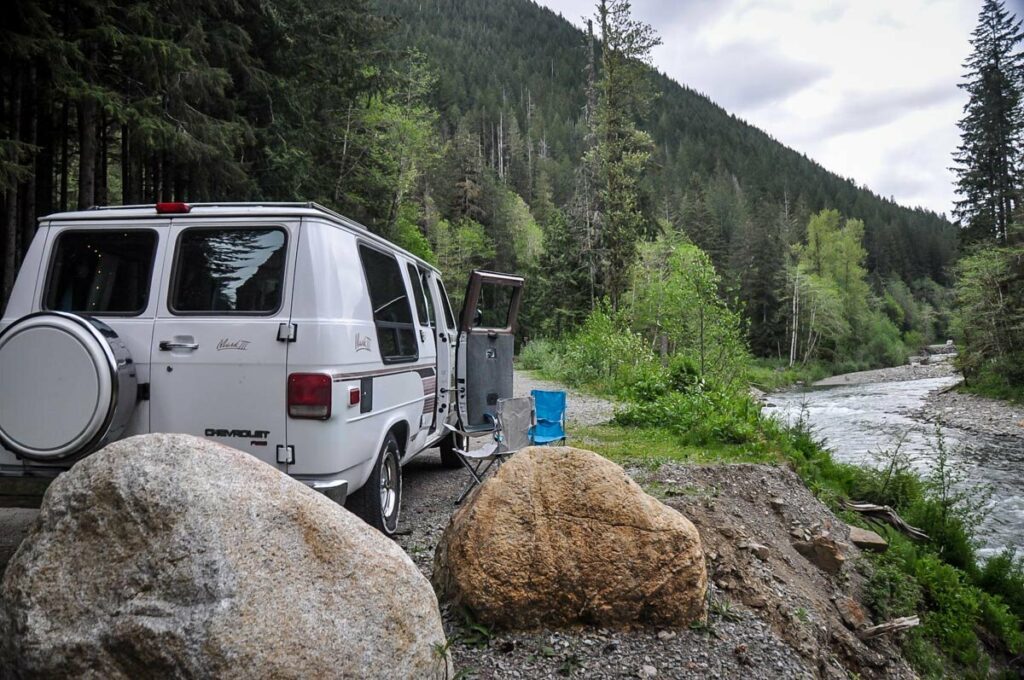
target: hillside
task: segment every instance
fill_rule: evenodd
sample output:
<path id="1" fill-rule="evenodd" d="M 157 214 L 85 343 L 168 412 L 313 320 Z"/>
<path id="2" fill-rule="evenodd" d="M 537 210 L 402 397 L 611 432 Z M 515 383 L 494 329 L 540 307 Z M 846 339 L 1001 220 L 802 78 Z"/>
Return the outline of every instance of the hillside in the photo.
<path id="1" fill-rule="evenodd" d="M 438 79 L 431 98 L 450 136 L 461 123 L 480 133 L 483 159 L 495 160 L 496 127 L 514 124 L 542 155 L 550 159 L 555 203 L 565 205 L 572 191 L 572 169 L 581 154 L 585 126 L 581 119 L 585 101 L 586 35 L 559 15 L 528 0 L 495 0 L 484 3 L 455 0 L 377 0 L 382 13 L 396 16 L 398 44 L 423 52 Z M 714 193 L 717 181 L 727 185 L 734 178 L 743 195 L 747 212 L 755 212 L 764 204 L 787 204 L 804 225 L 807 215 L 827 207 L 866 222 L 867 269 L 881 276 L 895 274 L 909 282 L 922 276 L 945 282 L 956 248 L 956 230 L 947 220 L 929 211 L 901 206 L 830 172 L 806 156 L 783 145 L 696 92 L 657 72 L 652 75 L 659 96 L 643 125 L 657 144 L 650 181 L 653 213 L 674 220 L 682 213 L 685 195 L 696 179 L 707 192 Z M 722 219 L 719 224 L 721 249 L 735 240 L 740 220 Z M 710 244 L 701 244 L 722 265 L 727 259 Z"/>

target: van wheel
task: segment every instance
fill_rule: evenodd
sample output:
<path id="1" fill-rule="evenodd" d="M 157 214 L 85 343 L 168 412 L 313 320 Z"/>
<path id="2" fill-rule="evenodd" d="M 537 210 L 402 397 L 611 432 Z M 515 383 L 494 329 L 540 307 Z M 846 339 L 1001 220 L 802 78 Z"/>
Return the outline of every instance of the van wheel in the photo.
<path id="1" fill-rule="evenodd" d="M 399 445 L 395 435 L 389 432 L 384 441 L 371 474 L 362 488 L 350 495 L 346 504 L 349 509 L 371 526 L 388 536 L 394 535 L 397 529 L 401 503 L 402 483 Z"/>
<path id="2" fill-rule="evenodd" d="M 439 443 L 440 454 L 442 467 L 449 469 L 459 469 L 462 465 L 461 460 L 455 452 L 456 445 L 465 451 L 466 445 L 466 437 L 462 435 L 458 435 L 454 432 L 449 432 L 447 436 Z"/>

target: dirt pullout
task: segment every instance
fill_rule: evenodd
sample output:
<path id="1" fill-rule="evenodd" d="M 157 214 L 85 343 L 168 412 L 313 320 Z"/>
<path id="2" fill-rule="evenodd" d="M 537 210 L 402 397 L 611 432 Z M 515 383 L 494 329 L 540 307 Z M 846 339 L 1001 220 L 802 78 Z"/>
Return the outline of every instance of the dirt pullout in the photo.
<path id="1" fill-rule="evenodd" d="M 709 578 L 737 610 L 753 612 L 821 677 L 846 677 L 849 673 L 868 678 L 915 677 L 891 640 L 879 638 L 863 643 L 854 631 L 872 623 L 861 603 L 867 565 L 858 549 L 849 544 L 849 527 L 817 500 L 791 469 L 760 465 L 726 465 L 704 466 L 666 464 L 654 471 L 633 468 L 630 473 L 666 503 L 686 515 L 699 529 L 708 561 Z M 794 544 L 813 542 L 818 538 L 836 543 L 845 561 L 837 573 L 831 575 L 798 552 Z"/>
<path id="2" fill-rule="evenodd" d="M 957 376 L 958 372 L 952 362 L 947 355 L 939 355 L 931 358 L 931 362 L 927 364 L 914 364 L 843 374 L 829 377 L 814 383 L 815 387 L 828 387 L 868 383 L 893 382 Z"/>
<path id="3" fill-rule="evenodd" d="M 571 429 L 572 425 L 596 425 L 606 423 L 614 417 L 615 403 L 607 399 L 578 391 L 557 383 L 540 379 L 528 372 L 516 370 L 514 377 L 514 397 L 530 396 L 530 391 L 534 389 L 554 391 L 567 391 L 567 405 L 566 414 L 567 426 Z"/>

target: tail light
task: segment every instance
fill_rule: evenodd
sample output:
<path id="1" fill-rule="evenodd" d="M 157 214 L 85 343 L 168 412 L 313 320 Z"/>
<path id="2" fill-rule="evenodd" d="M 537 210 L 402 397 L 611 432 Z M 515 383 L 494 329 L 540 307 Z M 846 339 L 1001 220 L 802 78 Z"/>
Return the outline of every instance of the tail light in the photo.
<path id="1" fill-rule="evenodd" d="M 332 377 L 326 374 L 316 373 L 291 373 L 288 378 L 288 416 L 296 418 L 321 419 L 325 420 L 330 417 L 332 405 Z"/>

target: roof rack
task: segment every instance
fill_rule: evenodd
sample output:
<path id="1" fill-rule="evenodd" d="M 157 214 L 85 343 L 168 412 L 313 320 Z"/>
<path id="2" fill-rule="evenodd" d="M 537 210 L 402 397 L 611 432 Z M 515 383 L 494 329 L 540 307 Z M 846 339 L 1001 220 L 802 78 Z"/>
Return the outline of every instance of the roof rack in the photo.
<path id="1" fill-rule="evenodd" d="M 339 217 L 344 217 L 333 210 L 313 201 L 299 202 L 270 201 L 226 202 L 184 202 L 193 207 L 282 207 L 315 209 Z M 109 211 L 153 208 L 155 203 L 144 204 L 93 206 L 87 209 L 93 211 Z"/>

